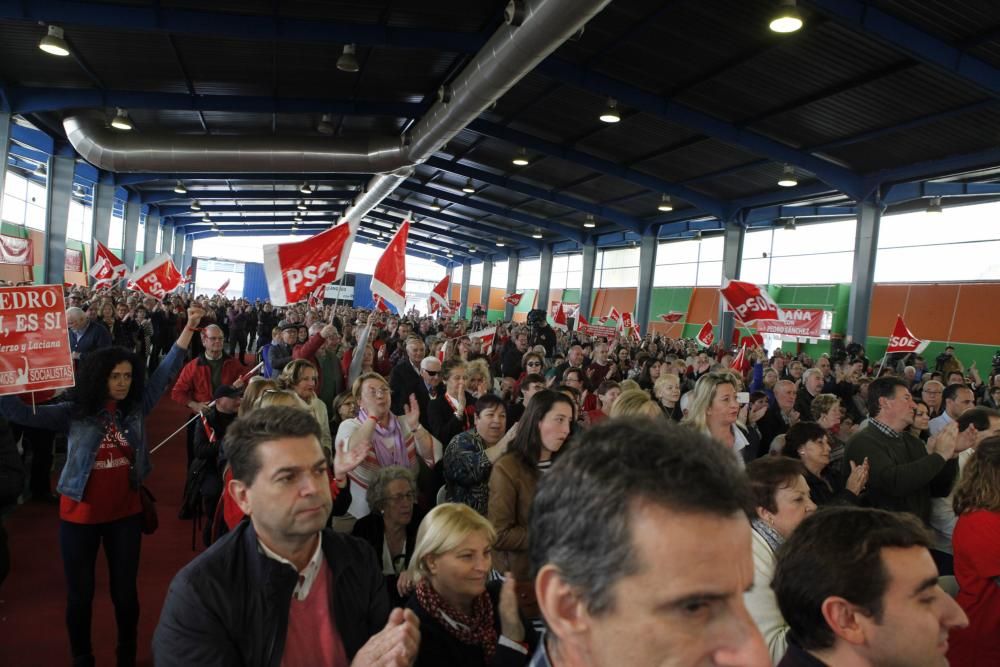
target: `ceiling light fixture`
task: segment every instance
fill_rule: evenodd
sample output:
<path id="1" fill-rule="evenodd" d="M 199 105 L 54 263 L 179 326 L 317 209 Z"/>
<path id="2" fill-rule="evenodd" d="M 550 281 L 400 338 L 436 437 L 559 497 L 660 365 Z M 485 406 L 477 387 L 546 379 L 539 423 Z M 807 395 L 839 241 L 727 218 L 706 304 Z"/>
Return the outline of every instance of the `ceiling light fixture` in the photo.
<path id="1" fill-rule="evenodd" d="M 596 228 L 596 223 L 593 214 L 587 214 L 586 219 L 583 226 L 586 228 Z"/>
<path id="2" fill-rule="evenodd" d="M 941 197 L 935 197 L 930 199 L 929 204 L 925 212 L 932 215 L 943 214 L 942 201 Z"/>
<path id="3" fill-rule="evenodd" d="M 314 190 L 313 186 L 309 182 L 305 182 L 299 186 L 299 191 L 304 194 L 312 194 Z"/>
<path id="4" fill-rule="evenodd" d="M 133 129 L 133 125 L 131 122 L 127 111 L 121 108 L 117 108 L 115 117 L 111 122 L 111 127 L 123 131 L 129 131 Z"/>
<path id="5" fill-rule="evenodd" d="M 798 185 L 798 181 L 796 177 L 794 168 L 791 165 L 785 164 L 782 171 L 782 175 L 776 184 L 782 187 L 794 187 Z"/>
<path id="6" fill-rule="evenodd" d="M 303 211 L 307 210 L 307 207 L 304 201 L 300 201 L 297 205 L 297 209 Z"/>
<path id="7" fill-rule="evenodd" d="M 187 194 L 188 191 L 181 181 L 177 181 L 176 185 L 174 186 L 173 191 L 178 194 Z"/>
<path id="8" fill-rule="evenodd" d="M 469 252 L 471 253 L 475 253 L 477 250 L 475 246 L 470 246 L 469 248 Z"/>
<path id="9" fill-rule="evenodd" d="M 212 221 L 209 214 L 205 212 L 202 218 L 202 222 L 207 223 L 211 223 Z"/>
<path id="10" fill-rule="evenodd" d="M 193 200 L 190 205 L 190 209 L 197 212 L 201 210 L 201 206 L 199 202 L 197 200 Z"/>
<path id="11" fill-rule="evenodd" d="M 657 208 L 660 212 L 669 212 L 673 210 L 673 207 L 670 195 L 663 194 L 661 197 L 661 200 Z"/>
<path id="12" fill-rule="evenodd" d="M 496 247 L 503 247 L 506 245 L 504 241 L 501 239 L 500 239 L 495 242 Z"/>
<path id="13" fill-rule="evenodd" d="M 39 42 L 38 47 L 43 51 L 51 55 L 63 57 L 68 56 L 70 52 L 69 47 L 64 38 L 64 32 L 62 28 L 54 25 L 49 25 L 47 29 L 47 33 Z"/>
<path id="14" fill-rule="evenodd" d="M 621 118 L 618 108 L 617 102 L 614 98 L 609 98 L 605 109 L 599 118 L 603 122 L 611 124 L 620 122 Z"/>
<path id="15" fill-rule="evenodd" d="M 540 229 L 538 229 L 532 234 L 532 238 L 537 239 L 542 239 L 543 235 Z"/>
<path id="16" fill-rule="evenodd" d="M 795 32 L 802 28 L 803 22 L 799 11 L 796 5 L 796 0 L 781 0 L 781 7 L 779 11 L 771 21 L 769 25 L 770 29 L 774 32 L 785 34 Z"/>
<path id="17" fill-rule="evenodd" d="M 434 212 L 438 212 L 442 210 L 442 207 L 441 207 L 437 198 L 435 198 L 432 203 L 428 208 Z"/>
<path id="18" fill-rule="evenodd" d="M 331 114 L 323 114 L 320 121 L 317 126 L 317 131 L 321 134 L 327 136 L 332 136 L 334 133 L 334 128 L 331 121 Z"/>
<path id="19" fill-rule="evenodd" d="M 359 64 L 356 57 L 356 49 L 355 44 L 345 44 L 341 55 L 336 62 L 337 69 L 344 72 L 354 73 L 359 71 Z"/>
<path id="20" fill-rule="evenodd" d="M 526 166 L 530 164 L 530 161 L 528 160 L 526 148 L 522 147 L 518 151 L 515 157 L 513 158 L 512 163 L 517 166 Z"/>
<path id="21" fill-rule="evenodd" d="M 295 223 L 302 222 L 302 218 L 300 215 L 296 214 L 293 218 L 293 220 Z"/>
<path id="22" fill-rule="evenodd" d="M 467 178 L 466 182 L 462 190 L 464 192 L 470 194 L 474 194 L 476 191 L 471 178 Z"/>
<path id="23" fill-rule="evenodd" d="M 699 230 L 694 233 L 693 238 L 699 243 L 701 243 L 702 239 L 702 231 Z"/>

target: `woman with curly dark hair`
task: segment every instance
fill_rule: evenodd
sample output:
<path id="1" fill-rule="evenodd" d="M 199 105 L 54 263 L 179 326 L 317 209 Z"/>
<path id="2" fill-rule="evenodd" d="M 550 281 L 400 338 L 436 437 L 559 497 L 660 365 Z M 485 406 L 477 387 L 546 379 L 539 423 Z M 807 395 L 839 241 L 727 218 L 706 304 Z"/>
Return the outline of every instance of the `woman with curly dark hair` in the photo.
<path id="1" fill-rule="evenodd" d="M 74 665 L 94 665 L 91 638 L 91 621 L 97 551 L 102 542 L 108 564 L 111 594 L 118 628 L 117 665 L 135 665 L 139 606 L 136 583 L 144 518 L 139 486 L 152 470 L 147 447 L 145 419 L 165 392 L 170 377 L 180 371 L 193 333 L 205 312 L 198 306 L 189 307 L 187 325 L 148 382 L 144 382 L 144 363 L 131 351 L 117 346 L 96 351 L 86 358 L 76 376 L 75 400 L 37 407 L 35 413 L 15 396 L 0 397 L 0 414 L 13 422 L 66 433 L 68 441 L 67 458 L 57 486 L 60 498 L 60 546 L 67 586 L 66 619 Z"/>

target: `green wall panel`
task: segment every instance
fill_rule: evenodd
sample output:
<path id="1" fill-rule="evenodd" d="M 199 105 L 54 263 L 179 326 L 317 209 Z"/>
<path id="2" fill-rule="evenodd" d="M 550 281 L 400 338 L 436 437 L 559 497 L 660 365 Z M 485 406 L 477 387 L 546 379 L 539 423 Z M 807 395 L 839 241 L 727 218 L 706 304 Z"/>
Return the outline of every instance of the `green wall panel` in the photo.
<path id="1" fill-rule="evenodd" d="M 514 312 L 521 313 L 527 313 L 534 307 L 533 304 L 535 296 L 537 290 L 531 289 L 525 289 L 523 292 L 523 296 L 519 304 L 515 307 Z M 547 304 L 543 307 L 547 308 Z"/>
<path id="2" fill-rule="evenodd" d="M 659 315 L 672 311 L 680 311 L 687 314 L 690 304 L 693 287 L 662 287 L 653 289 L 651 296 L 651 303 L 650 322 L 660 322 Z"/>

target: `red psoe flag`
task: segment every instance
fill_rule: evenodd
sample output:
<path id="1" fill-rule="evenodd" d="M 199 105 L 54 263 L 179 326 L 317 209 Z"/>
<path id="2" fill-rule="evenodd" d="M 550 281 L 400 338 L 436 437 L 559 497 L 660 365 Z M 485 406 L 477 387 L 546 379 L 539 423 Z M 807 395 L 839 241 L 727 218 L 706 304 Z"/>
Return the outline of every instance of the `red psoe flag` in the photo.
<path id="1" fill-rule="evenodd" d="M 217 290 L 217 292 L 221 295 L 225 294 L 226 291 L 229 285 L 231 280 L 227 278 L 227 279 Z"/>
<path id="2" fill-rule="evenodd" d="M 565 312 L 560 302 L 554 302 L 558 304 L 555 311 L 553 320 L 554 322 L 554 327 L 559 328 L 565 331 L 567 330 L 567 321 Z"/>
<path id="3" fill-rule="evenodd" d="M 777 320 L 781 319 L 780 309 L 770 296 L 766 290 L 752 283 L 726 279 L 719 292 L 732 310 L 736 313 L 737 317 L 745 322 L 750 322 L 758 320 Z"/>
<path id="4" fill-rule="evenodd" d="M 626 332 L 630 330 L 633 326 L 632 313 L 629 311 L 625 311 L 621 313 L 621 326 Z"/>
<path id="5" fill-rule="evenodd" d="M 522 299 L 524 294 L 522 293 L 515 293 L 513 294 L 509 294 L 504 296 L 504 301 L 514 306 L 518 306 Z"/>
<path id="6" fill-rule="evenodd" d="M 95 288 L 107 287 L 124 277 L 127 272 L 127 267 L 118 257 L 99 241 L 97 240 L 91 267 L 88 274 L 96 280 Z"/>
<path id="7" fill-rule="evenodd" d="M 750 363 L 746 355 L 746 349 L 745 345 L 741 345 L 737 354 L 732 363 L 732 368 L 742 373 L 746 371 L 746 369 L 750 367 Z"/>
<path id="8" fill-rule="evenodd" d="M 470 340 L 477 338 L 481 339 L 481 354 L 489 354 L 489 350 L 493 343 L 496 331 L 496 326 L 488 329 L 483 329 L 479 331 L 469 334 Z"/>
<path id="9" fill-rule="evenodd" d="M 893 331 L 888 343 L 887 354 L 900 352 L 909 353 L 920 353 L 926 348 L 930 341 L 922 341 L 914 336 L 906 326 L 901 315 L 898 315 Z"/>
<path id="10" fill-rule="evenodd" d="M 308 304 L 310 308 L 312 308 L 322 304 L 325 293 L 326 285 L 322 284 L 316 287 L 310 294 L 308 298 Z"/>
<path id="11" fill-rule="evenodd" d="M 605 321 L 609 319 L 613 320 L 617 323 L 621 321 L 621 316 L 619 312 L 613 305 L 609 311 L 608 315 L 606 316 Z"/>
<path id="12" fill-rule="evenodd" d="M 346 267 L 348 255 L 356 232 L 357 224 L 352 221 L 335 227 L 299 242 L 265 245 L 263 249 L 264 268 L 271 302 L 275 306 L 287 306 L 305 300 L 310 292 L 319 284 L 326 284 L 340 279 Z"/>
<path id="13" fill-rule="evenodd" d="M 174 264 L 169 255 L 164 253 L 159 255 L 139 268 L 128 276 L 128 280 L 135 285 L 131 287 L 159 300 L 163 299 L 167 294 L 181 285 L 183 280 L 180 272 Z"/>
<path id="14" fill-rule="evenodd" d="M 442 279 L 432 290 L 429 295 L 429 313 L 434 314 L 439 310 L 446 311 L 449 305 L 448 300 L 448 295 L 450 284 L 450 277 L 447 273 Z"/>
<path id="15" fill-rule="evenodd" d="M 669 324 L 680 322 L 684 316 L 684 312 L 680 311 L 670 311 L 670 312 L 663 314 L 659 316 L 662 321 Z"/>
<path id="16" fill-rule="evenodd" d="M 709 347 L 713 344 L 715 336 L 714 331 L 714 326 L 712 322 L 708 321 L 703 326 L 695 338 L 697 342 L 704 347 Z"/>
<path id="17" fill-rule="evenodd" d="M 383 252 L 376 265 L 371 282 L 371 291 L 374 296 L 379 296 L 385 302 L 394 306 L 399 314 L 403 314 L 405 307 L 406 259 L 405 254 L 409 228 L 409 220 L 404 220 L 401 226 Z"/>
<path id="18" fill-rule="evenodd" d="M 183 284 L 190 284 L 193 280 L 193 266 L 190 266 L 185 270 Z"/>

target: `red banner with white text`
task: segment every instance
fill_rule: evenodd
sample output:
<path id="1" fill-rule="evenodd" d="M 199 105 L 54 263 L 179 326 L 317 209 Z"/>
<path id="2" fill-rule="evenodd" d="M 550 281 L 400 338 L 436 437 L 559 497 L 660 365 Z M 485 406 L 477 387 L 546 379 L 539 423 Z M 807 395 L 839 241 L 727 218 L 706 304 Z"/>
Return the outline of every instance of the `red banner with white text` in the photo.
<path id="1" fill-rule="evenodd" d="M 271 301 L 274 306 L 285 306 L 303 301 L 318 284 L 326 284 L 338 279 L 346 263 L 354 233 L 354 227 L 346 222 L 302 241 L 291 243 L 265 245 L 263 249 L 263 262 Z"/>
<path id="2" fill-rule="evenodd" d="M 62 285 L 0 287 L 0 394 L 14 394 L 71 387 L 75 384 Z"/>
<path id="3" fill-rule="evenodd" d="M 782 335 L 809 338 L 820 338 L 824 311 L 817 309 L 781 309 L 781 319 L 775 320 L 757 320 L 755 327 L 759 333 L 778 334 Z"/>

